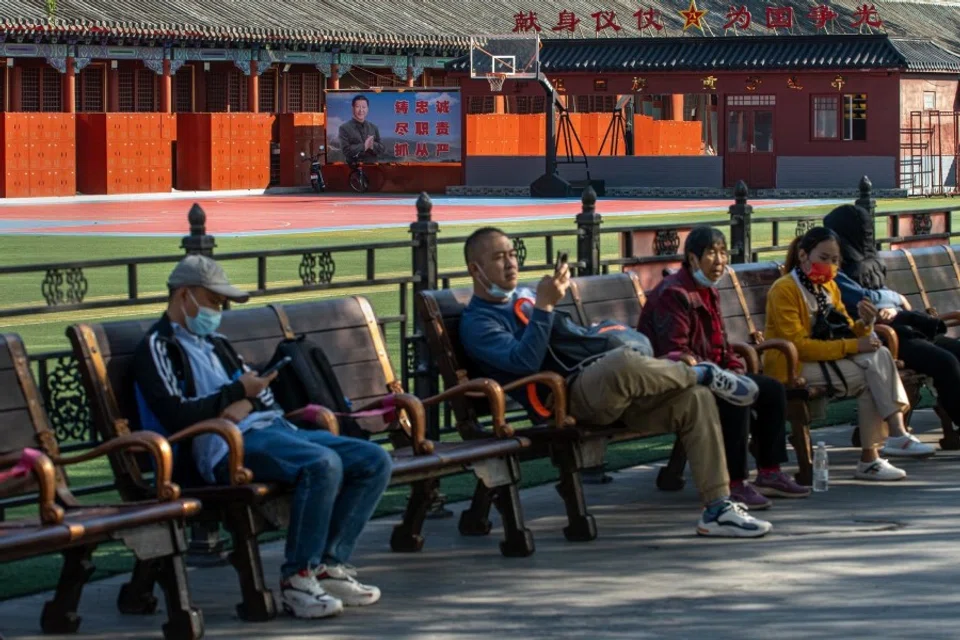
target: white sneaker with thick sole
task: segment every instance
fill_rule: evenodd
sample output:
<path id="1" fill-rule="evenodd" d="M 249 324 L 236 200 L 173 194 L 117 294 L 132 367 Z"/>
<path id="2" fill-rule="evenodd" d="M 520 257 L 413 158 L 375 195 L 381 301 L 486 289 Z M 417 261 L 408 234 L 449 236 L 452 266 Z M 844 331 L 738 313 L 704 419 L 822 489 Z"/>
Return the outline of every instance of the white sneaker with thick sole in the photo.
<path id="1" fill-rule="evenodd" d="M 928 457 L 933 455 L 937 452 L 935 446 L 922 442 L 912 434 L 898 437 L 888 437 L 879 454 L 889 457 L 918 458 Z"/>
<path id="2" fill-rule="evenodd" d="M 904 479 L 907 475 L 905 471 L 890 464 L 886 459 L 880 458 L 872 462 L 858 462 L 855 478 L 873 481 L 896 481 Z"/>
<path id="3" fill-rule="evenodd" d="M 281 601 L 284 611 L 298 618 L 312 619 L 329 617 L 342 613 L 344 604 L 341 600 L 327 593 L 317 580 L 316 570 L 304 570 L 281 581 Z"/>
<path id="4" fill-rule="evenodd" d="M 710 509 L 704 509 L 696 529 L 698 535 L 714 537 L 734 537 L 751 538 L 762 537 L 772 530 L 772 525 L 768 522 L 749 515 L 740 504 L 728 500 L 716 511 L 711 513 Z"/>
<path id="5" fill-rule="evenodd" d="M 750 406 L 755 402 L 759 394 L 759 390 L 755 382 L 748 377 L 724 369 L 711 362 L 697 363 L 696 367 L 708 369 L 706 386 L 718 397 L 736 406 Z"/>
<path id="6" fill-rule="evenodd" d="M 346 606 L 364 606 L 371 605 L 379 601 L 381 594 L 380 590 L 375 586 L 362 584 L 355 579 L 356 569 L 345 565 L 321 565 L 317 574 L 318 584 L 326 591 L 342 601 Z"/>

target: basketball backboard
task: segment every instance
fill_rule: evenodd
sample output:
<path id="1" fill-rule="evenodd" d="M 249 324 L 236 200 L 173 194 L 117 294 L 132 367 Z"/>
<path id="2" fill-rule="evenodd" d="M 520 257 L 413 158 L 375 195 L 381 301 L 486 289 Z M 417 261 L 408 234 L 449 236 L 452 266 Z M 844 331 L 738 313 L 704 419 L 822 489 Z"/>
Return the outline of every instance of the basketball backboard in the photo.
<path id="1" fill-rule="evenodd" d="M 538 34 L 471 36 L 470 67 L 471 79 L 487 79 L 490 74 L 504 74 L 507 79 L 515 80 L 528 79 L 537 79 L 539 71 L 540 40 Z"/>

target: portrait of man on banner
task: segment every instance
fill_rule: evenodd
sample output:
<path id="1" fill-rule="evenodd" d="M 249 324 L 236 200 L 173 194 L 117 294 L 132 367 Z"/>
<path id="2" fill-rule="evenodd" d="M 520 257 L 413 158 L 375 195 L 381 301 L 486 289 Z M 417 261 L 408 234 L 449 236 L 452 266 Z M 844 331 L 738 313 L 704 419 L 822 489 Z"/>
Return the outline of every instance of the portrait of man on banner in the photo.
<path id="1" fill-rule="evenodd" d="M 370 109 L 370 102 L 368 97 L 362 94 L 357 94 L 352 98 L 351 103 L 352 118 L 339 127 L 338 135 L 339 147 L 348 162 L 374 163 L 379 160 L 385 149 L 381 141 L 380 134 L 378 127 L 367 119 Z"/>

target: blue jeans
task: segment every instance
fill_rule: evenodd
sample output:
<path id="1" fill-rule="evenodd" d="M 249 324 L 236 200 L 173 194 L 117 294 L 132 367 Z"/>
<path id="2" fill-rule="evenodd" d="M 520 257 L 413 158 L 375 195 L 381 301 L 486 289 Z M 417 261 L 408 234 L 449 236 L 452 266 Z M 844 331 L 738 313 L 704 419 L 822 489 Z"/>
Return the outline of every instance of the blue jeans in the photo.
<path id="1" fill-rule="evenodd" d="M 359 439 L 336 436 L 321 430 L 294 430 L 281 418 L 269 426 L 259 430 L 249 430 L 243 434 L 245 450 L 244 465 L 253 472 L 255 481 L 283 483 L 294 487 L 285 550 L 285 562 L 281 568 L 281 576 L 285 578 L 307 568 L 348 562 L 361 532 L 373 513 L 390 480 L 392 461 L 388 452 L 378 445 Z M 215 473 L 218 482 L 225 483 L 229 476 L 226 458 L 216 466 Z"/>

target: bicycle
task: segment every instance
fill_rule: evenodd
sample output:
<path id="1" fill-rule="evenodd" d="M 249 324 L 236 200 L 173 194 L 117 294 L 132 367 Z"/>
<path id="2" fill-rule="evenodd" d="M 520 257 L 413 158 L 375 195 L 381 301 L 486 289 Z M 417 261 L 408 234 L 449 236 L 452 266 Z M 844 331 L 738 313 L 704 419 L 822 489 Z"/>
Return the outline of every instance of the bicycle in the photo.
<path id="1" fill-rule="evenodd" d="M 369 179 L 363 168 L 363 163 L 355 159 L 347 164 L 351 169 L 349 177 L 349 183 L 352 190 L 358 193 L 365 193 L 369 188 Z"/>

